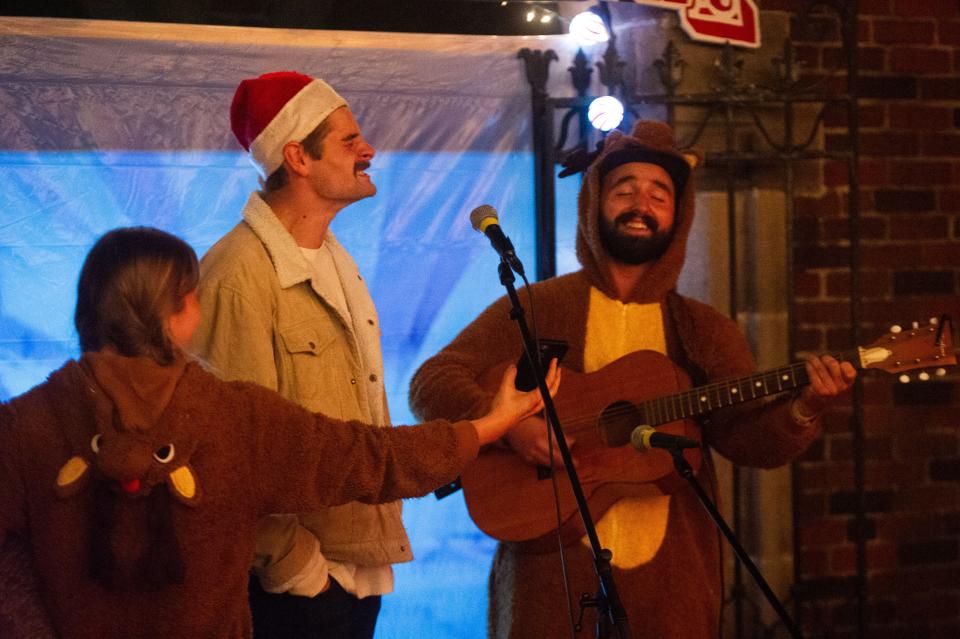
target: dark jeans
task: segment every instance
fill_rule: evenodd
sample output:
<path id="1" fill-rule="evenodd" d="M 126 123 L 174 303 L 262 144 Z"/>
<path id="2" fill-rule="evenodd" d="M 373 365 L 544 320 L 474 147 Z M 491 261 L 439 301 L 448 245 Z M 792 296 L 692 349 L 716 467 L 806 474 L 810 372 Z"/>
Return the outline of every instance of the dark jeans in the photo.
<path id="1" fill-rule="evenodd" d="M 264 592 L 256 576 L 251 575 L 249 583 L 249 598 L 253 619 L 254 639 L 372 639 L 381 604 L 381 596 L 372 596 L 360 599 L 345 591 L 335 580 L 331 579 L 329 589 L 312 598 L 291 595 L 286 593 L 276 594 Z"/>

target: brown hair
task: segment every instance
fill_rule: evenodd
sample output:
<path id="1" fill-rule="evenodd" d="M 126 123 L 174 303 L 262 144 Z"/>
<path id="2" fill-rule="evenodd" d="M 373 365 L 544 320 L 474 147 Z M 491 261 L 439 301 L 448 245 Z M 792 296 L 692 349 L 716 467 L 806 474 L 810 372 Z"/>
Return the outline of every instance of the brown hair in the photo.
<path id="1" fill-rule="evenodd" d="M 320 159 L 322 155 L 322 144 L 330 129 L 329 119 L 324 119 L 317 127 L 300 142 L 309 156 L 314 159 Z M 289 178 L 285 165 L 281 164 L 281 166 L 268 176 L 263 185 L 263 191 L 266 193 L 277 191 L 287 185 Z"/>
<path id="2" fill-rule="evenodd" d="M 147 356 L 162 365 L 170 363 L 175 356 L 175 347 L 166 332 L 166 322 L 170 315 L 183 309 L 185 295 L 195 289 L 199 280 L 199 268 L 196 255 L 192 248 L 182 240 L 168 233 L 150 227 L 131 227 L 112 230 L 101 237 L 92 247 L 85 260 L 79 276 L 74 320 L 82 352 L 95 351 L 110 346 L 126 357 Z"/>

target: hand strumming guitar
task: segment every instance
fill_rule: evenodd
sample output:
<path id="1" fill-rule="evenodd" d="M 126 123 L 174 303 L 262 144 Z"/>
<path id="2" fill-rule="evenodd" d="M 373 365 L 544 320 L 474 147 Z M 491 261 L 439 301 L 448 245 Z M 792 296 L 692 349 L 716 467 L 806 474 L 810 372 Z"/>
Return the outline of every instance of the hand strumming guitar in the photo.
<path id="1" fill-rule="evenodd" d="M 550 446 L 549 446 L 546 421 L 540 415 L 534 415 L 522 421 L 507 433 L 504 438 L 511 448 L 523 459 L 531 465 L 549 467 L 551 466 Z M 562 458 L 554 448 L 553 465 L 559 467 L 563 465 Z M 571 436 L 566 436 L 567 445 L 572 448 L 575 442 L 575 438 Z"/>
<path id="2" fill-rule="evenodd" d="M 528 392 L 518 391 L 515 386 L 517 371 L 516 366 L 510 366 L 503 375 L 499 388 L 492 402 L 490 411 L 482 418 L 471 420 L 477 431 L 481 446 L 497 440 L 511 428 L 542 410 L 543 402 L 538 388 Z M 555 396 L 560 383 L 561 376 L 557 359 L 552 359 L 546 375 L 546 381 L 551 397 Z"/>

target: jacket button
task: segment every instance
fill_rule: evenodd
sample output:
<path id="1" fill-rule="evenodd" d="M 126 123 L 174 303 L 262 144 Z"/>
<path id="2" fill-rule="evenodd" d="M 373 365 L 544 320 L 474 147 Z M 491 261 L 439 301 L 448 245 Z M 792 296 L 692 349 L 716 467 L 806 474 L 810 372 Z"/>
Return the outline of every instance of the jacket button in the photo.
<path id="1" fill-rule="evenodd" d="M 357 379 L 355 378 L 351 378 L 350 382 L 351 384 L 355 384 L 357 383 Z"/>
<path id="2" fill-rule="evenodd" d="M 369 380 L 372 382 L 376 382 L 377 380 L 377 376 L 376 374 L 372 374 L 369 376 Z"/>
<path id="3" fill-rule="evenodd" d="M 311 350 L 315 350 L 316 346 L 314 342 L 313 341 L 309 341 L 311 342 L 308 342 L 308 345 Z"/>
<path id="4" fill-rule="evenodd" d="M 374 325 L 375 323 L 373 319 L 368 319 L 367 321 L 369 325 Z"/>

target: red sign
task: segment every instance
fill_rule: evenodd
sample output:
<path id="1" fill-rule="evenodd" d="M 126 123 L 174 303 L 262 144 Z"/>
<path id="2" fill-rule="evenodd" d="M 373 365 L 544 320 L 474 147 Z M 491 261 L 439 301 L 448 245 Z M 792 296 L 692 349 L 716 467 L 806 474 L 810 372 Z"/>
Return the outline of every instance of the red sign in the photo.
<path id="1" fill-rule="evenodd" d="M 633 0 L 637 3 L 674 9 L 678 11 L 684 31 L 694 40 L 731 44 L 755 48 L 760 47 L 760 38 L 758 10 L 754 0 Z"/>

